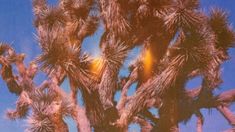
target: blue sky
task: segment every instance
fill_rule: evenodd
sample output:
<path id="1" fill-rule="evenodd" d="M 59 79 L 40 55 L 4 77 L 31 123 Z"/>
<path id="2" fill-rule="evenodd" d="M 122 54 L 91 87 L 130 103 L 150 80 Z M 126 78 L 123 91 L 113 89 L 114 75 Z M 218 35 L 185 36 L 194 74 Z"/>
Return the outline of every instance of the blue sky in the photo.
<path id="1" fill-rule="evenodd" d="M 40 53 L 40 49 L 38 46 L 34 36 L 35 30 L 33 26 L 33 16 L 32 11 L 31 0 L 0 0 L 0 41 L 10 43 L 15 48 L 17 52 L 21 52 L 26 53 L 26 64 Z M 22 120 L 11 121 L 5 118 L 5 113 L 6 109 L 15 107 L 15 100 L 18 98 L 14 95 L 9 93 L 4 82 L 0 78 L 0 130 L 7 132 L 22 132 L 26 125 L 26 121 Z M 210 111 L 206 110 L 202 110 L 205 117 L 205 124 L 203 128 L 205 132 L 220 132 L 230 127 L 227 122 L 222 116 L 222 115 L 215 110 Z M 224 64 L 222 68 L 222 75 L 224 82 L 216 92 L 221 92 L 227 89 L 235 88 L 235 82 L 234 78 L 235 72 L 235 51 L 233 48 L 230 52 L 232 59 Z M 203 8 L 207 13 L 209 7 L 216 6 L 222 8 L 226 10 L 231 14 L 229 19 L 233 26 L 235 23 L 235 7 L 234 9 L 235 1 L 233 0 L 202 0 L 201 4 Z M 91 53 L 97 53 L 98 44 L 100 35 L 103 30 L 99 30 L 94 36 L 90 38 L 85 40 L 86 46 L 83 47 L 84 50 Z M 182 132 L 191 132 L 195 131 L 195 127 L 196 121 L 194 116 L 187 125 L 181 124 L 180 128 Z M 188 82 L 188 87 L 195 87 L 199 85 L 201 81 L 200 77 Z M 71 127 L 70 128 L 71 132 L 75 132 L 75 125 L 68 118 L 67 122 L 68 121 Z M 44 79 L 44 75 L 40 74 L 36 79 L 36 82 L 39 83 Z M 138 48 L 134 50 L 129 58 L 129 60 L 134 57 L 134 53 L 138 52 Z M 135 125 L 135 127 L 131 127 L 131 131 L 138 131 L 138 129 Z M 62 85 L 66 90 L 68 87 L 66 83 Z M 55 3 L 57 0 L 49 0 L 50 3 Z M 122 74 L 126 74 L 125 66 Z M 235 107 L 232 106 L 232 109 L 235 113 Z M 134 88 L 129 92 L 133 93 Z"/>

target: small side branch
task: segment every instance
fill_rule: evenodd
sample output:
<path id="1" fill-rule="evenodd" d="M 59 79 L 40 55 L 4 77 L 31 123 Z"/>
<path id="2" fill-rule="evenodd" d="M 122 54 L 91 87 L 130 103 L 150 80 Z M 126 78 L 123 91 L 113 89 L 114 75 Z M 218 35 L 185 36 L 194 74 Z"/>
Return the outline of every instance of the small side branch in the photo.
<path id="1" fill-rule="evenodd" d="M 146 121 L 146 120 L 136 116 L 136 117 L 133 118 L 133 121 L 139 124 L 141 128 L 141 132 L 152 132 L 150 131 L 154 128 L 153 127 L 150 122 Z"/>
<path id="2" fill-rule="evenodd" d="M 197 113 L 196 111 L 197 123 L 197 132 L 202 132 L 202 129 L 204 120 L 203 116 L 199 110 Z"/>
<path id="3" fill-rule="evenodd" d="M 125 84 L 122 90 L 121 96 L 120 100 L 117 105 L 117 109 L 120 110 L 124 108 L 127 101 L 127 93 L 129 88 L 133 83 L 134 82 L 137 80 L 138 72 L 138 68 L 136 67 L 131 73 L 129 76 L 127 83 Z"/>
<path id="4" fill-rule="evenodd" d="M 230 125 L 235 126 L 235 117 L 233 113 L 231 111 L 227 106 L 218 106 L 217 109 L 227 120 L 230 124 Z"/>

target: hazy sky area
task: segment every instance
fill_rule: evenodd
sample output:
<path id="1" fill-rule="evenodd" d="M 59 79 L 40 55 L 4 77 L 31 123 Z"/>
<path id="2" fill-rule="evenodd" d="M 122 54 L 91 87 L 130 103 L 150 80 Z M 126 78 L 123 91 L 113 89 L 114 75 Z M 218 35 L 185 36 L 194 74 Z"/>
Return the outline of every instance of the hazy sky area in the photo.
<path id="1" fill-rule="evenodd" d="M 32 0 L 0 0 L 0 41 L 10 43 L 15 48 L 18 53 L 23 53 L 27 54 L 25 62 L 27 63 L 34 58 L 40 53 L 40 49 L 35 39 L 35 30 L 33 26 Z M 10 94 L 4 82 L 0 78 L 0 132 L 23 132 L 26 125 L 26 120 L 21 120 L 11 121 L 5 118 L 5 113 L 8 108 L 15 108 L 15 102 L 17 98 L 14 94 Z M 227 121 L 223 117 L 220 113 L 213 109 L 210 111 L 206 109 L 202 111 L 205 118 L 205 123 L 203 128 L 205 132 L 221 132 L 226 129 L 230 128 Z M 227 89 L 235 88 L 235 49 L 230 50 L 231 59 L 224 64 L 222 68 L 222 76 L 224 83 L 214 92 L 219 93 Z M 202 9 L 206 12 L 213 6 L 219 7 L 228 11 L 230 15 L 229 20 L 235 28 L 235 0 L 201 0 Z M 88 52 L 95 56 L 99 54 L 98 48 L 99 38 L 102 32 L 102 28 L 100 28 L 95 35 L 85 40 L 83 50 Z M 194 117 L 186 124 L 180 124 L 180 130 L 183 132 L 194 132 L 196 127 L 196 118 Z M 197 78 L 190 81 L 187 85 L 187 87 L 192 88 L 199 86 L 201 82 L 201 78 Z M 72 132 L 76 132 L 76 127 L 74 123 L 69 119 L 66 120 L 69 122 L 70 130 Z M 44 79 L 46 75 L 40 74 L 35 78 L 35 82 L 38 84 Z M 139 50 L 137 47 L 133 52 L 130 53 L 128 60 L 131 60 Z M 135 132 L 139 130 L 137 126 L 135 125 L 128 130 Z M 126 66 L 123 67 L 121 74 L 123 75 L 128 73 Z M 68 86 L 66 81 L 62 86 L 64 89 L 68 91 Z M 50 4 L 56 3 L 56 0 L 49 0 Z M 133 94 L 134 88 L 133 86 L 129 93 L 129 94 Z M 230 108 L 235 112 L 235 105 Z M 120 97 L 117 93 L 116 98 Z"/>

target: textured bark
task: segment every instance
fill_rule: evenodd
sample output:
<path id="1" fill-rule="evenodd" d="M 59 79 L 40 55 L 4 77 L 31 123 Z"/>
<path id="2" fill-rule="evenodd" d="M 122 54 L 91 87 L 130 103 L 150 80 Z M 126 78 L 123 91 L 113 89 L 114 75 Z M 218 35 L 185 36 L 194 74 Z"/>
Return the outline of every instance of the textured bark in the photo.
<path id="1" fill-rule="evenodd" d="M 103 106 L 105 110 L 111 108 L 111 107 L 115 107 L 114 104 L 113 100 L 115 91 L 116 91 L 118 84 L 117 85 L 118 79 L 118 73 L 115 68 L 110 68 L 112 67 L 107 66 L 104 71 L 101 81 L 99 85 L 99 95 Z"/>
<path id="2" fill-rule="evenodd" d="M 227 119 L 229 123 L 233 126 L 235 125 L 235 117 L 233 113 L 229 110 L 230 109 L 225 106 L 219 106 L 217 107 L 218 111 L 220 111 L 223 116 Z"/>
<path id="3" fill-rule="evenodd" d="M 122 89 L 120 100 L 117 105 L 118 106 L 116 106 L 118 110 L 120 110 L 124 108 L 127 101 L 127 93 L 130 86 L 136 81 L 137 81 L 138 73 L 138 68 L 135 68 L 131 73 L 128 78 L 127 82 L 125 84 Z"/>
<path id="4" fill-rule="evenodd" d="M 141 130 L 141 132 L 151 132 L 151 131 L 153 127 L 149 122 L 139 117 L 134 117 L 133 120 L 133 122 L 135 122 L 139 124 L 140 124 Z"/>
<path id="5" fill-rule="evenodd" d="M 86 113 L 85 109 L 78 106 L 77 106 L 76 110 L 74 114 L 75 114 L 78 130 L 80 132 L 90 132 L 91 130 L 90 122 L 89 121 L 86 115 Z"/>
<path id="6" fill-rule="evenodd" d="M 172 97 L 169 99 L 164 100 L 164 105 L 160 109 L 160 116 L 159 120 L 160 119 L 157 125 L 158 125 L 156 129 L 156 131 L 173 132 L 179 132 L 178 121 L 178 116 L 179 114 L 178 107 L 177 103 L 178 104 L 177 98 L 173 97 Z"/>
<path id="7" fill-rule="evenodd" d="M 198 132 L 202 132 L 203 128 L 202 129 L 203 125 L 203 121 L 204 121 L 202 114 L 199 112 L 195 115 L 197 116 L 197 120 L 196 131 Z"/>
<path id="8" fill-rule="evenodd" d="M 139 88 L 138 89 L 136 93 L 132 98 L 132 100 L 130 100 L 129 104 L 127 107 L 121 115 L 120 122 L 121 125 L 125 125 L 132 116 L 139 112 L 145 107 L 146 107 L 146 102 L 150 99 L 155 97 L 156 96 L 162 96 L 167 90 L 168 92 L 168 88 L 175 84 L 177 82 L 176 79 L 181 76 L 179 76 L 180 72 L 182 69 L 184 65 L 183 58 L 182 56 L 177 56 L 179 57 L 176 57 L 172 64 L 167 67 L 160 75 L 157 75 L 144 84 Z"/>

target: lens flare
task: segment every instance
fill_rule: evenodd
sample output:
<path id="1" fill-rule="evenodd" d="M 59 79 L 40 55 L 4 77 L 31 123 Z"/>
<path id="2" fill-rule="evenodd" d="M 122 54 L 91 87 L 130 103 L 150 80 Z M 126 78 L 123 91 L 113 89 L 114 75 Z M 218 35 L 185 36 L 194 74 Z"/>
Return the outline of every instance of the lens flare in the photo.
<path id="1" fill-rule="evenodd" d="M 91 68 L 90 69 L 92 73 L 98 74 L 101 70 L 103 64 L 103 60 L 102 57 L 95 57 L 92 62 L 91 64 Z"/>
<path id="2" fill-rule="evenodd" d="M 153 60 L 151 52 L 148 48 L 146 51 L 145 50 L 143 65 L 144 63 L 144 71 L 145 75 L 147 75 L 151 74 L 153 64 Z"/>

